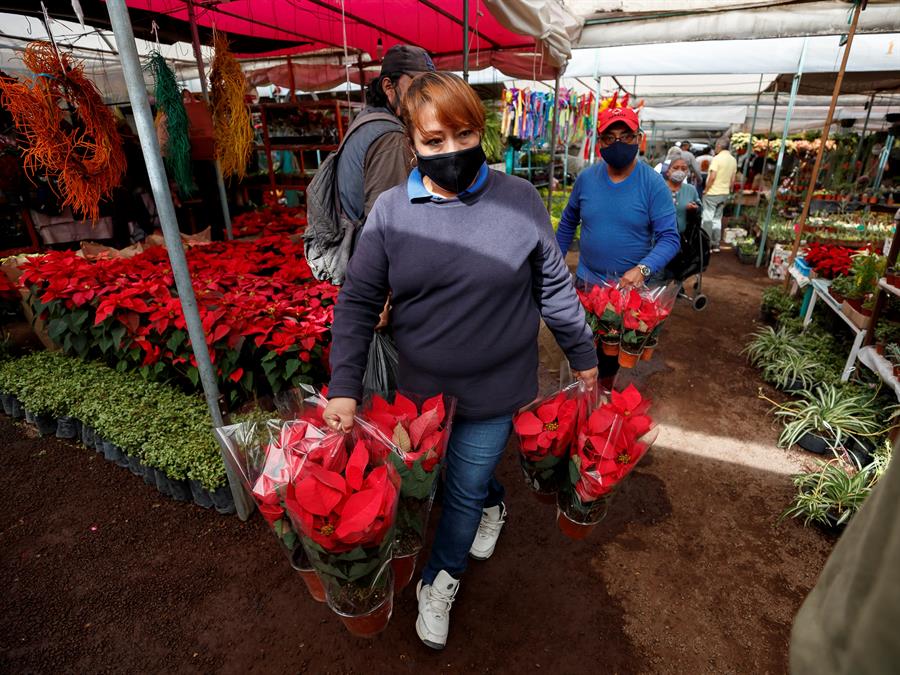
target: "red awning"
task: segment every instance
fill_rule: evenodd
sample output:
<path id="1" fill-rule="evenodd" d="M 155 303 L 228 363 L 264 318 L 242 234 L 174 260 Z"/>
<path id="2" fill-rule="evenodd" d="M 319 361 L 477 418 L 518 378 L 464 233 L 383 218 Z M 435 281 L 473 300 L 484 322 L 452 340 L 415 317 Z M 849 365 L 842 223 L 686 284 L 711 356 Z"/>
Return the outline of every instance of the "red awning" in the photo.
<path id="1" fill-rule="evenodd" d="M 461 53 L 463 0 L 345 0 L 343 22 L 340 0 L 223 0 L 207 4 L 200 0 L 195 0 L 195 14 L 199 25 L 216 28 L 226 33 L 239 34 L 257 38 L 290 41 L 296 44 L 294 48 L 272 52 L 272 55 L 299 54 L 324 49 L 343 48 L 345 24 L 347 48 L 353 54 L 366 51 L 375 60 L 391 46 L 398 43 L 417 45 L 426 49 L 436 58 Z M 470 52 L 534 50 L 534 38 L 516 34 L 501 26 L 484 5 L 472 0 L 469 4 Z M 126 0 L 129 7 L 155 12 L 176 19 L 189 20 L 185 0 Z"/>

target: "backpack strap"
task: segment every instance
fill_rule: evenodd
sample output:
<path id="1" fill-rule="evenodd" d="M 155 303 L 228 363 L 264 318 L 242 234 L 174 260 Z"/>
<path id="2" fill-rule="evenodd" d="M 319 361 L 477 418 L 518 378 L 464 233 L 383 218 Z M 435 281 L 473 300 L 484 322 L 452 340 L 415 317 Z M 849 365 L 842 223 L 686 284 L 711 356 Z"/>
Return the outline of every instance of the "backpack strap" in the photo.
<path id="1" fill-rule="evenodd" d="M 362 126 L 370 122 L 379 121 L 390 122 L 396 125 L 398 131 L 402 131 L 402 126 L 399 120 L 395 115 L 385 112 L 373 112 L 355 119 L 348 128 L 338 147 L 334 152 L 335 156 L 334 163 L 335 179 L 333 182 L 333 197 L 336 209 L 336 213 L 342 214 L 343 210 L 340 203 L 340 194 L 337 179 L 339 157 L 344 145 L 353 133 Z"/>

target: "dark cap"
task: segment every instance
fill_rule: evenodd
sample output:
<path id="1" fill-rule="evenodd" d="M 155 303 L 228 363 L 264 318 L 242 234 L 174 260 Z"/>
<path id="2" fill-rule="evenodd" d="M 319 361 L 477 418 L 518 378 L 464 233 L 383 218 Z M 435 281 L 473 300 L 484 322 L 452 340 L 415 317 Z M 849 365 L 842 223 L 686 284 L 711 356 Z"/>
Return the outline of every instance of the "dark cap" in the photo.
<path id="1" fill-rule="evenodd" d="M 432 59 L 424 49 L 409 45 L 399 44 L 391 47 L 384 56 L 381 69 L 381 75 L 401 73 L 413 76 L 423 72 L 436 70 Z"/>

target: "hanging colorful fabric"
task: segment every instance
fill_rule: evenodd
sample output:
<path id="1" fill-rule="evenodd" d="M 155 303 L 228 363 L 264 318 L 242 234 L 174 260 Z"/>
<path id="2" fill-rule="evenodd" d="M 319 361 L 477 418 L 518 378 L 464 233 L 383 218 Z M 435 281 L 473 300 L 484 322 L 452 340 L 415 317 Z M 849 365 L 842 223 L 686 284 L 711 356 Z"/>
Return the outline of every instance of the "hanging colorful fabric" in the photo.
<path id="1" fill-rule="evenodd" d="M 161 147 L 167 168 L 183 196 L 188 196 L 193 193 L 194 187 L 191 170 L 190 157 L 189 122 L 175 74 L 159 52 L 153 51 L 150 56 L 148 67 L 152 71 L 155 83 L 155 96 L 158 113 L 157 128 Z"/>
<path id="2" fill-rule="evenodd" d="M 250 112 L 243 97 L 248 86 L 239 63 L 230 50 L 225 36 L 218 32 L 214 32 L 214 48 L 215 52 L 210 75 L 210 89 L 213 120 L 216 144 L 216 157 L 219 161 L 223 176 L 236 176 L 239 180 L 245 176 L 246 168 L 253 146 L 253 133 Z"/>
<path id="3" fill-rule="evenodd" d="M 126 168 L 122 142 L 113 113 L 107 108 L 94 84 L 85 77 L 83 64 L 76 62 L 47 42 L 32 42 L 26 47 L 21 60 L 34 75 L 32 79 L 22 81 L 0 76 L 0 102 L 11 114 L 25 141 L 23 165 L 30 174 L 43 173 L 56 180 L 63 205 L 91 220 L 99 218 L 99 203 L 120 184 Z"/>

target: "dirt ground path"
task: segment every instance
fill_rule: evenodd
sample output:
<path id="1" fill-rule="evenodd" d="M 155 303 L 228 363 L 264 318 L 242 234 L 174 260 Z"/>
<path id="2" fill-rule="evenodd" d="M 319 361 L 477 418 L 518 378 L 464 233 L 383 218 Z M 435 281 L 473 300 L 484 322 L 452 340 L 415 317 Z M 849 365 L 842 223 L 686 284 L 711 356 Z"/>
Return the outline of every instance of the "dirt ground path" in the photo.
<path id="1" fill-rule="evenodd" d="M 725 253 L 716 256 L 705 281 L 710 307 L 700 314 L 679 302 L 653 361 L 641 365 L 634 376 L 656 401 L 654 412 L 662 427 L 659 442 L 616 498 L 609 515 L 587 542 L 570 542 L 556 530 L 553 508 L 537 503 L 520 482 L 514 452 L 501 465 L 509 496 L 510 519 L 492 560 L 471 565 L 454 608 L 449 646 L 438 654 L 420 645 L 413 629 L 416 608 L 413 587 L 396 599 L 394 619 L 384 634 L 370 642 L 350 637 L 329 609 L 312 601 L 258 516 L 246 523 L 164 499 L 133 476 L 86 449 L 53 439 L 38 439 L 31 430 L 0 415 L 0 670 L 5 672 L 392 673 L 404 672 L 565 673 L 784 673 L 791 620 L 821 568 L 834 541 L 792 522 L 775 524 L 792 493 L 789 475 L 807 459 L 773 447 L 778 432 L 757 395 L 759 380 L 738 353 L 752 327 L 765 277 Z"/>

